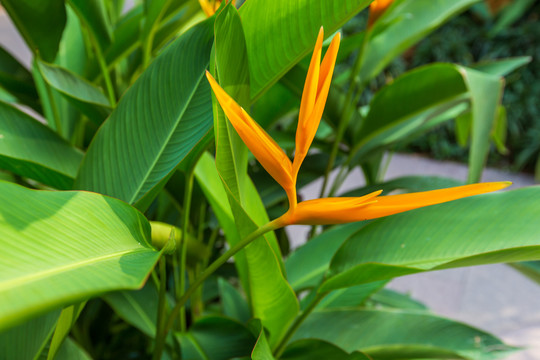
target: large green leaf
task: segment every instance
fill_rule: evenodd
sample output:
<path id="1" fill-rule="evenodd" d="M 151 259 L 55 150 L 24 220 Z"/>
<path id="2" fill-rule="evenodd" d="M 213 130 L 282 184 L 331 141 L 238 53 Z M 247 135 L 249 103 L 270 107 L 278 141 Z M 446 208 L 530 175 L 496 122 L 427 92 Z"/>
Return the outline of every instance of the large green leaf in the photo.
<path id="1" fill-rule="evenodd" d="M 255 337 L 244 325 L 230 319 L 222 317 L 206 317 L 199 320 L 184 334 L 177 334 L 181 347 L 183 359 L 202 360 L 226 360 L 239 357 L 248 356 L 251 352 L 255 344 Z"/>
<path id="2" fill-rule="evenodd" d="M 400 293 L 386 288 L 384 288 L 370 296 L 370 303 L 376 306 L 378 306 L 401 309 L 404 310 L 428 310 L 426 306 L 422 303 L 410 297 L 409 295 Z"/>
<path id="3" fill-rule="evenodd" d="M 248 278 L 251 306 L 253 310 L 253 316 L 260 319 L 264 327 L 270 331 L 269 340 L 271 347 L 278 343 L 284 332 L 298 313 L 299 306 L 295 293 L 285 279 L 284 270 L 281 263 L 281 252 L 274 250 L 277 244 L 274 233 L 267 233 L 250 244 L 244 249 L 248 272 Z M 229 199 L 234 216 L 238 226 L 239 233 L 245 237 L 268 221 L 263 205 L 251 180 L 246 185 L 246 203 L 243 208 L 235 197 L 229 192 Z"/>
<path id="4" fill-rule="evenodd" d="M 540 262 L 538 261 L 529 261 L 527 262 L 522 262 L 511 264 L 512 267 L 521 272 L 532 280 L 540 284 Z"/>
<path id="5" fill-rule="evenodd" d="M 285 0 L 268 1 L 264 0 L 249 0 L 241 7 L 240 12 L 246 37 L 251 81 L 251 97 L 256 98 L 313 49 L 319 29 L 323 25 L 327 37 L 336 31 L 348 20 L 371 3 L 372 0 L 344 0 L 337 2 L 322 0 L 299 0 L 295 1 Z"/>
<path id="6" fill-rule="evenodd" d="M 77 14 L 82 23 L 90 30 L 91 35 L 98 43 L 102 51 L 106 49 L 110 43 L 112 38 L 112 27 L 105 7 L 104 0 L 65 0 L 70 4 Z"/>
<path id="7" fill-rule="evenodd" d="M 29 106 L 39 112 L 41 107 L 39 103 L 38 95 L 36 91 L 32 76 L 28 70 L 6 50 L 2 47 L 0 47 L 0 87 L 4 89 L 14 96 L 21 103 Z"/>
<path id="8" fill-rule="evenodd" d="M 335 360 L 372 360 L 368 356 L 359 352 L 348 353 L 342 349 L 328 342 L 314 339 L 305 339 L 296 341 L 288 346 L 280 359 L 287 360 L 326 360 L 330 359 Z"/>
<path id="9" fill-rule="evenodd" d="M 483 168 L 488 157 L 490 133 L 494 125 L 495 119 L 502 97 L 504 82 L 499 76 L 484 73 L 474 70 L 462 67 L 460 70 L 467 85 L 471 99 L 472 128 L 471 131 L 471 146 L 469 160 L 469 168 L 468 181 L 472 183 L 480 181 Z"/>
<path id="10" fill-rule="evenodd" d="M 84 28 L 76 14 L 70 7 L 67 7 L 67 21 L 64 33 L 61 40 L 58 53 L 54 64 L 63 68 L 76 75 L 81 76 L 84 74 L 90 59 L 87 52 L 87 44 L 85 44 L 85 32 Z M 60 91 L 49 85 L 47 90 L 54 94 L 54 99 L 62 125 L 61 134 L 72 143 L 81 145 L 85 143 L 83 136 L 90 138 L 97 127 L 87 126 L 85 122 L 81 120 L 81 111 L 71 104 Z M 86 135 L 80 130 L 84 125 Z M 110 114 L 110 109 L 107 109 L 106 115 Z M 39 95 L 44 99 L 43 92 Z M 75 90 L 65 89 L 69 92 Z M 111 105 L 107 101 L 107 106 Z"/>
<path id="11" fill-rule="evenodd" d="M 391 62 L 394 58 L 459 12 L 463 11 L 479 0 L 397 0 L 392 7 L 381 16 L 375 24 L 364 48 L 360 76 L 362 81 L 368 81 L 375 76 Z"/>
<path id="12" fill-rule="evenodd" d="M 256 360 L 275 360 L 266 335 L 265 330 L 261 323 L 259 319 L 256 319 L 249 324 L 252 331 L 256 331 L 258 334 L 257 342 L 256 343 L 251 354 L 251 359 Z"/>
<path id="13" fill-rule="evenodd" d="M 35 0 L 1 0 L 2 4 L 9 14 L 11 19 L 14 23 L 30 48 L 35 53 L 39 53 L 40 57 L 47 61 L 51 62 L 55 59 L 66 21 L 66 12 L 64 4 L 64 0 L 52 0 L 35 2 Z"/>
<path id="14" fill-rule="evenodd" d="M 247 60 L 245 39 L 243 29 L 236 9 L 229 5 L 222 10 L 216 20 L 215 33 L 215 51 L 214 72 L 223 88 L 227 89 L 233 97 L 238 99 L 240 105 L 248 109 L 249 104 L 249 66 Z M 247 176 L 247 148 L 242 141 L 231 124 L 227 120 L 220 106 L 215 100 L 213 104 L 215 141 L 216 145 L 216 167 L 220 177 L 232 196 L 239 200 L 241 204 L 245 196 L 243 191 Z M 250 302 L 251 294 L 248 277 L 248 268 L 245 251 L 235 255 L 235 264 L 237 268 L 240 280 Z M 229 231 L 233 236 L 228 236 L 227 240 L 232 247 L 241 237 L 235 237 L 233 232 Z M 246 236 L 235 223 L 238 235 Z M 236 58 L 240 59 L 238 63 L 230 62 Z"/>
<path id="15" fill-rule="evenodd" d="M 240 278 L 253 312 L 253 316 L 260 319 L 262 323 L 270 332 L 269 340 L 272 345 L 277 343 L 298 312 L 298 303 L 295 295 L 284 277 L 282 258 L 274 233 L 270 232 L 247 246 L 244 251 L 236 256 Z M 232 126 L 225 117 L 215 101 L 216 141 L 216 163 L 218 172 L 224 183 L 237 230 L 240 237 L 245 237 L 269 221 L 264 206 L 256 189 L 247 174 L 247 149 Z M 249 75 L 247 71 L 247 55 L 242 24 L 235 8 L 228 4 L 221 12 L 216 20 L 216 65 L 220 84 L 246 108 L 249 104 Z"/>
<path id="16" fill-rule="evenodd" d="M 30 190 L 11 183 L 0 182 L 0 275 L 0 329 L 4 329 L 38 314 L 65 304 L 73 303 L 104 292 L 119 289 L 133 289 L 141 286 L 157 260 L 159 253 L 149 246 L 147 241 L 150 237 L 150 227 L 143 215 L 123 202 L 90 192 L 58 192 Z"/>
<path id="17" fill-rule="evenodd" d="M 67 307 L 62 310 L 58 319 L 49 347 L 47 356 L 47 360 L 51 360 L 55 358 L 57 354 L 61 349 L 65 347 L 66 338 L 70 332 L 72 327 L 77 320 L 81 312 L 86 304 L 86 300 Z"/>
<path id="18" fill-rule="evenodd" d="M 37 317 L 11 328 L 0 332 L 0 359 L 20 360 L 37 359 L 45 347 L 55 328 L 60 312 L 59 308 Z"/>
<path id="19" fill-rule="evenodd" d="M 446 319 L 424 312 L 381 310 L 329 310 L 312 313 L 306 320 L 293 337 L 291 341 L 303 339 L 318 339 L 326 341 L 338 346 L 348 352 L 360 350 L 376 359 L 454 358 L 475 359 L 491 359 L 502 358 L 515 349 L 506 345 L 492 335 L 458 322 Z"/>
<path id="20" fill-rule="evenodd" d="M 218 285 L 219 289 L 222 308 L 222 312 L 224 315 L 243 323 L 245 323 L 249 320 L 251 316 L 249 307 L 246 300 L 236 288 L 226 280 L 222 278 L 218 278 Z"/>
<path id="21" fill-rule="evenodd" d="M 147 69 L 123 97 L 114 111 L 100 129 L 90 146 L 81 166 L 75 186 L 80 189 L 90 190 L 117 197 L 142 209 L 146 208 L 179 164 L 189 156 L 192 150 L 212 127 L 211 100 L 208 83 L 203 75 L 208 63 L 212 41 L 213 19 L 209 19 L 191 29 L 167 48 Z"/>
<path id="22" fill-rule="evenodd" d="M 202 15 L 200 4 L 194 1 L 178 0 L 173 0 L 169 5 L 154 39 L 154 50 L 157 50 L 161 48 L 170 41 L 181 34 L 194 24 L 205 19 L 203 13 Z"/>
<path id="23" fill-rule="evenodd" d="M 239 16 L 234 6 L 228 5 L 220 12 L 215 25 L 215 65 L 220 85 L 241 107 L 249 108 L 250 86 L 249 67 L 244 33 Z M 218 105 L 215 118 L 216 156 L 216 163 L 220 174 L 234 196 L 242 203 L 244 202 L 244 194 L 243 190 L 247 176 L 247 148 L 231 124 L 226 119 L 220 107 Z"/>
<path id="24" fill-rule="evenodd" d="M 71 146 L 49 128 L 33 118 L 14 107 L 0 101 L 0 113 L 2 120 L 0 124 L 0 168 L 8 170 L 25 177 L 31 178 L 58 189 L 70 189 L 72 185 L 83 155 L 80 151 Z"/>
<path id="25" fill-rule="evenodd" d="M 227 193 L 219 176 L 214 159 L 209 153 L 204 153 L 195 167 L 194 174 L 196 179 L 211 207 L 229 243 L 235 244 L 240 240 L 230 205 L 228 201 Z"/>
<path id="26" fill-rule="evenodd" d="M 353 152 L 358 159 L 390 144 L 401 141 L 443 121 L 451 119 L 461 112 L 463 103 L 469 101 L 473 115 L 473 125 L 470 164 L 469 181 L 479 181 L 489 145 L 489 135 L 494 123 L 495 113 L 499 105 L 502 88 L 502 79 L 497 75 L 491 75 L 456 65 L 440 63 L 425 66 L 407 73 L 377 93 L 370 105 L 370 109 L 355 139 Z M 460 111 L 455 115 L 454 110 Z"/>
<path id="27" fill-rule="evenodd" d="M 64 96 L 71 104 L 77 108 L 91 120 L 100 125 L 110 112 L 110 104 L 108 100 L 101 90 L 101 89 L 77 75 L 64 68 L 38 61 L 37 64 L 43 78 L 49 85 Z"/>
<path id="28" fill-rule="evenodd" d="M 287 259 L 285 263 L 289 282 L 295 291 L 317 286 L 323 278 L 325 272 L 328 270 L 331 259 L 335 253 L 346 240 L 366 224 L 359 222 L 350 224 L 337 226 L 332 228 L 313 238 L 308 242 L 293 252 Z"/>
<path id="29" fill-rule="evenodd" d="M 489 61 L 480 62 L 472 66 L 473 69 L 490 74 L 494 75 L 505 76 L 518 68 L 526 65 L 532 61 L 532 57 L 528 56 L 522 56 L 518 57 L 515 57 Z"/>
<path id="30" fill-rule="evenodd" d="M 156 327 L 158 308 L 158 291 L 156 287 L 152 282 L 148 282 L 142 289 L 133 291 L 123 291 L 113 292 L 105 295 L 104 299 L 115 311 L 115 313 L 131 325 L 140 330 L 146 335 L 152 338 L 156 335 Z"/>
<path id="31" fill-rule="evenodd" d="M 333 258 L 327 278 L 321 289 L 325 291 L 419 272 L 464 266 L 532 260 L 540 259 L 540 242 L 537 225 L 540 220 L 540 204 L 537 200 L 540 195 L 540 187 L 532 187 L 510 191 L 476 196 L 388 217 L 370 223 L 346 241 Z"/>
<path id="32" fill-rule="evenodd" d="M 91 360 L 91 358 L 82 347 L 69 337 L 64 342 L 61 347 L 56 358 L 58 360 Z"/>

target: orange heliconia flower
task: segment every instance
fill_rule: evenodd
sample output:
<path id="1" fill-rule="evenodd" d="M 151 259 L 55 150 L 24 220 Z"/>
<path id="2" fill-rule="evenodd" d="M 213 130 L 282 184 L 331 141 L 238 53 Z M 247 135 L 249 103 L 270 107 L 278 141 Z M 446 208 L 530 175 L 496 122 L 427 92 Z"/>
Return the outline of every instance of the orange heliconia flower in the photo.
<path id="1" fill-rule="evenodd" d="M 321 63 L 323 32 L 322 27 L 318 36 L 305 83 L 301 101 L 296 138 L 295 153 L 293 163 L 281 148 L 218 84 L 208 71 L 206 75 L 217 99 L 234 128 L 255 157 L 265 169 L 286 191 L 289 202 L 289 210 L 274 222 L 279 226 L 296 224 L 321 225 L 353 222 L 377 218 L 465 197 L 497 190 L 510 186 L 510 182 L 482 183 L 424 192 L 385 196 L 380 196 L 381 190 L 361 197 L 340 197 L 315 199 L 297 203 L 296 188 L 296 179 L 301 165 L 314 138 L 322 116 L 330 85 L 340 41 L 339 33 L 334 37 Z"/>
<path id="2" fill-rule="evenodd" d="M 382 16 L 382 15 L 386 10 L 393 2 L 395 0 L 374 0 L 370 5 L 368 21 L 368 22 L 367 26 L 369 30 L 374 24 L 378 18 Z"/>
<path id="3" fill-rule="evenodd" d="M 221 4 L 222 0 L 199 0 L 200 5 L 202 9 L 208 17 L 212 16 L 217 10 Z M 232 0 L 232 4 L 234 5 L 236 4 L 236 0 Z"/>

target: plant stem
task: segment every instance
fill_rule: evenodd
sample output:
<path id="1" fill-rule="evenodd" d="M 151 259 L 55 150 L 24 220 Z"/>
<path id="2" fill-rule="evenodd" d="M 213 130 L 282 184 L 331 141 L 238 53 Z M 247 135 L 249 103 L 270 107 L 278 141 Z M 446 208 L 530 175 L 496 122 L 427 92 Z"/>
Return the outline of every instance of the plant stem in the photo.
<path id="1" fill-rule="evenodd" d="M 318 293 L 308 306 L 295 320 L 279 343 L 274 351 L 274 355 L 276 359 L 280 357 L 285 349 L 286 346 L 291 337 L 292 337 L 299 327 L 308 316 L 316 307 L 319 303 L 327 294 L 327 292 L 322 293 Z"/>
<path id="2" fill-rule="evenodd" d="M 162 255 L 159 261 L 159 277 L 160 281 L 159 285 L 158 304 L 157 314 L 156 329 L 156 333 L 155 337 L 157 342 L 165 341 L 165 339 L 161 339 L 159 338 L 162 334 L 164 337 L 168 335 L 163 333 L 161 330 L 165 319 L 165 311 L 166 289 L 166 257 Z"/>
<path id="3" fill-rule="evenodd" d="M 184 294 L 177 302 L 175 306 L 169 315 L 167 322 L 164 327 L 161 336 L 156 337 L 156 346 L 153 357 L 154 360 L 160 359 L 165 343 L 165 338 L 172 327 L 175 319 L 181 309 L 193 293 L 211 275 L 230 258 L 252 242 L 268 232 L 282 227 L 274 220 L 259 228 L 250 234 L 228 250 L 206 268 L 192 284 L 188 288 Z"/>
<path id="4" fill-rule="evenodd" d="M 186 287 L 186 275 L 185 277 L 186 269 L 187 247 L 187 239 L 191 204 L 193 185 L 194 172 L 192 168 L 186 175 L 186 182 L 184 195 L 183 208 L 182 235 L 182 239 L 180 253 L 180 266 L 179 270 L 180 280 L 180 294 L 183 295 Z M 180 331 L 185 332 L 186 330 L 186 315 L 185 308 L 183 305 L 180 309 L 179 317 L 180 325 Z"/>
<path id="5" fill-rule="evenodd" d="M 114 108 L 116 104 L 115 94 L 114 90 L 108 69 L 102 52 L 100 46 L 97 41 L 92 34 L 89 34 L 89 38 L 93 48 L 94 48 L 96 57 L 101 71 L 106 88 L 110 104 Z"/>
<path id="6" fill-rule="evenodd" d="M 180 252 L 176 252 L 172 255 L 173 265 L 173 278 L 175 293 L 174 291 L 175 297 L 177 300 L 181 297 L 183 290 L 181 287 L 180 272 L 180 266 L 179 268 L 180 260 L 180 256 L 181 256 Z"/>
<path id="7" fill-rule="evenodd" d="M 60 115 L 56 101 L 50 85 L 44 81 L 44 85 L 46 89 L 48 98 L 49 98 L 51 108 L 57 134 L 61 137 L 63 137 L 62 121 L 61 120 Z"/>

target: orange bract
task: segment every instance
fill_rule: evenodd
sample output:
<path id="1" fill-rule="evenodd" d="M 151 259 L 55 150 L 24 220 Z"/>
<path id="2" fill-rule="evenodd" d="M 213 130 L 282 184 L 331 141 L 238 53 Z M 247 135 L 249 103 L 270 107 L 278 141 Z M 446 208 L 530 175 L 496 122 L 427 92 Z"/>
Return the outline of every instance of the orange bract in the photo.
<path id="1" fill-rule="evenodd" d="M 394 0 L 374 0 L 370 5 L 368 21 L 368 22 L 367 26 L 369 30 L 372 27 L 379 17 L 381 17 L 388 7 L 392 4 Z"/>
<path id="2" fill-rule="evenodd" d="M 200 5 L 202 9 L 208 17 L 212 16 L 217 10 L 221 4 L 222 0 L 199 0 Z M 237 0 L 232 0 L 232 4 L 235 5 L 236 1 Z"/>
<path id="3" fill-rule="evenodd" d="M 318 36 L 308 72 L 300 105 L 298 125 L 296 135 L 296 149 L 293 163 L 273 139 L 222 89 L 208 71 L 206 74 L 214 93 L 224 112 L 244 142 L 264 168 L 286 191 L 289 201 L 289 210 L 274 222 L 280 226 L 296 224 L 321 225 L 353 222 L 377 218 L 474 195 L 498 190 L 511 185 L 507 182 L 483 183 L 438 190 L 400 195 L 380 196 L 381 190 L 361 197 L 343 197 L 315 199 L 297 203 L 296 192 L 296 180 L 299 169 L 308 152 L 310 146 L 314 138 L 322 116 L 330 85 L 339 46 L 340 38 L 339 34 L 334 37 L 321 64 L 320 62 L 323 38 L 322 27 Z"/>

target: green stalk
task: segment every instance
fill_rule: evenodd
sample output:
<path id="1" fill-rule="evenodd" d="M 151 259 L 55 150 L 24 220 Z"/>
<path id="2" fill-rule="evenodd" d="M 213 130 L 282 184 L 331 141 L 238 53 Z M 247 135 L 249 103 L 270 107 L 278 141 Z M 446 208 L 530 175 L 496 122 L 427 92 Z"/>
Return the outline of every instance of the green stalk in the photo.
<path id="1" fill-rule="evenodd" d="M 210 276 L 222 265 L 230 258 L 259 237 L 270 231 L 277 229 L 282 226 L 274 220 L 259 228 L 243 239 L 223 254 L 206 268 L 192 284 L 188 288 L 184 294 L 177 302 L 175 306 L 169 315 L 167 322 L 164 327 L 161 336 L 156 337 L 156 346 L 153 357 L 154 360 L 160 359 L 162 354 L 165 342 L 165 338 L 172 327 L 176 318 L 183 307 L 192 294 L 196 291 L 198 287 L 202 285 L 206 279 Z"/>
<path id="2" fill-rule="evenodd" d="M 191 169 L 186 175 L 186 183 L 184 195 L 183 213 L 182 230 L 182 245 L 180 251 L 180 267 L 179 271 L 180 279 L 180 294 L 183 295 L 186 287 L 185 275 L 186 271 L 187 245 L 187 237 L 191 204 L 193 185 L 194 169 Z M 181 332 L 186 332 L 186 316 L 185 307 L 181 306 L 179 315 L 180 327 Z"/>
<path id="3" fill-rule="evenodd" d="M 52 93 L 52 89 L 50 85 L 45 81 L 44 82 L 44 83 L 51 108 L 56 130 L 59 136 L 63 137 L 62 123 L 61 120 L 60 115 L 57 104 L 54 98 L 54 94 Z"/>
<path id="4" fill-rule="evenodd" d="M 182 290 L 181 285 L 182 281 L 180 279 L 180 259 L 181 255 L 180 252 L 176 252 L 172 254 L 173 264 L 173 279 L 175 291 L 175 298 L 178 299 L 182 296 L 183 288 Z M 176 329 L 179 330 L 181 329 Z"/>
<path id="5" fill-rule="evenodd" d="M 110 75 L 102 52 L 100 46 L 95 38 L 90 33 L 89 37 L 91 44 L 95 51 L 95 55 L 99 65 L 105 84 L 110 104 L 114 108 L 116 104 L 115 94 Z"/>
<path id="6" fill-rule="evenodd" d="M 212 255 L 212 250 L 217 239 L 219 234 L 219 228 L 215 228 L 210 235 L 210 237 L 207 244 L 207 248 L 210 249 L 209 255 L 204 260 L 203 258 L 201 269 L 203 270 L 207 268 L 210 258 Z"/>
<path id="7" fill-rule="evenodd" d="M 161 329 L 163 325 L 165 314 L 166 287 L 166 257 L 162 255 L 159 261 L 159 280 L 160 280 L 159 284 L 158 305 L 156 327 L 156 340 L 162 334 Z"/>
<path id="8" fill-rule="evenodd" d="M 323 293 L 319 293 L 311 302 L 307 308 L 297 317 L 293 323 L 289 328 L 284 336 L 276 347 L 274 351 L 274 356 L 276 359 L 280 357 L 285 349 L 286 345 L 302 323 L 308 316 L 316 307 L 319 303 L 327 294 L 327 292 Z"/>

